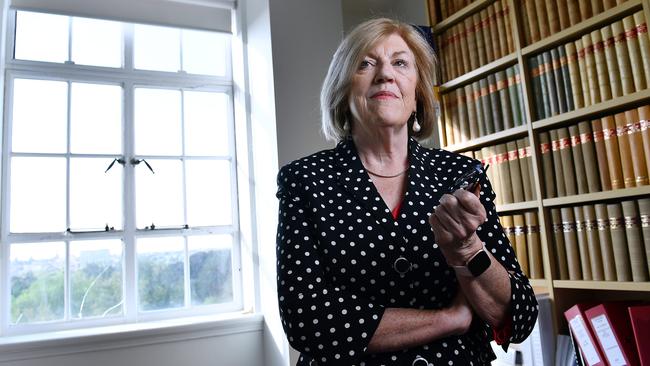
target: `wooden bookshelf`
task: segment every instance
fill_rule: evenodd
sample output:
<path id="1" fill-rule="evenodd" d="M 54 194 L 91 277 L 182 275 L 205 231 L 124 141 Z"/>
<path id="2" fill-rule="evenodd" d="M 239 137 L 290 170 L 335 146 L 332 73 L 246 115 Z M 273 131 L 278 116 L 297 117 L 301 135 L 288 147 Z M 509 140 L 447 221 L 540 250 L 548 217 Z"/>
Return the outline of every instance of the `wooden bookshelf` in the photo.
<path id="1" fill-rule="evenodd" d="M 445 146 L 445 150 L 456 152 L 460 152 L 467 151 L 496 143 L 502 141 L 524 136 L 528 134 L 528 128 L 525 126 L 519 126 L 475 139 L 463 143 Z"/>
<path id="2" fill-rule="evenodd" d="M 527 201 L 525 202 L 520 202 L 507 204 L 497 205 L 496 207 L 497 211 L 501 214 L 511 213 L 515 212 L 531 210 L 535 209 L 539 207 L 538 201 Z"/>
<path id="3" fill-rule="evenodd" d="M 506 68 L 517 63 L 517 55 L 514 53 L 491 62 L 461 76 L 451 80 L 441 85 L 439 90 L 443 93 L 474 81 L 494 72 L 498 70 Z"/>
<path id="4" fill-rule="evenodd" d="M 633 291 L 650 292 L 650 282 L 630 282 L 608 281 L 581 281 L 559 280 L 553 280 L 553 286 L 557 288 L 572 289 L 598 290 L 617 291 Z"/>
<path id="5" fill-rule="evenodd" d="M 561 197 L 544 199 L 543 204 L 544 207 L 551 207 L 575 205 L 582 204 L 615 200 L 628 199 L 637 198 L 637 197 L 650 195 L 650 185 L 644 186 L 606 191 Z"/>

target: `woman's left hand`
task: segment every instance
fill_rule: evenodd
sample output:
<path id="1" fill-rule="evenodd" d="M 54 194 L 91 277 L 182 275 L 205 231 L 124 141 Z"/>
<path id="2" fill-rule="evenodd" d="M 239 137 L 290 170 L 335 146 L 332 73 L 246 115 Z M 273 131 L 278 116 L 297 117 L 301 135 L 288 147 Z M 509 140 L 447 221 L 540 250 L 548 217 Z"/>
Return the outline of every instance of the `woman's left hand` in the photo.
<path id="1" fill-rule="evenodd" d="M 464 265 L 468 259 L 480 249 L 482 244 L 476 233 L 477 228 L 486 220 L 486 211 L 479 199 L 480 185 L 477 185 L 475 191 L 471 192 L 464 189 L 457 190 L 452 194 L 443 195 L 434 211 L 429 218 L 429 222 L 432 228 L 438 245 L 450 265 Z"/>

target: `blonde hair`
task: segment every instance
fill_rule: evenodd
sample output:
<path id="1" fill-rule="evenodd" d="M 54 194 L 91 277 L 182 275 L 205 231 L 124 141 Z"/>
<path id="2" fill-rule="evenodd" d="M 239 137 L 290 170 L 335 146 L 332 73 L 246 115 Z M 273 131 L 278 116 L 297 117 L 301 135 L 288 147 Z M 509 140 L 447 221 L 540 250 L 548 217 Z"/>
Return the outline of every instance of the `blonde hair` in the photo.
<path id="1" fill-rule="evenodd" d="M 414 55 L 418 78 L 416 88 L 417 119 L 422 129 L 418 132 L 413 132 L 409 127 L 409 131 L 416 139 L 423 139 L 428 137 L 432 134 L 436 116 L 436 104 L 434 91 L 437 61 L 429 45 L 423 37 L 413 26 L 396 20 L 385 18 L 380 18 L 367 21 L 359 25 L 345 37 L 334 54 L 322 86 L 320 98 L 322 131 L 328 140 L 339 141 L 349 133 L 343 127 L 346 121 L 352 121 L 349 105 L 348 98 L 352 78 L 365 54 L 379 41 L 393 34 L 399 35 L 406 43 Z"/>

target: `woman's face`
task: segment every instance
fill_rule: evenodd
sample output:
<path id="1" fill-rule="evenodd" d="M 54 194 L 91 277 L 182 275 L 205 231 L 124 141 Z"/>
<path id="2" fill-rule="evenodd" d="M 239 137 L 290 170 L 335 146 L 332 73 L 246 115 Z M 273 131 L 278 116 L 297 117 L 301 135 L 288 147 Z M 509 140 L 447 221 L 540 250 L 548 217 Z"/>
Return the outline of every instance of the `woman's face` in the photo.
<path id="1" fill-rule="evenodd" d="M 377 127 L 398 127 L 406 124 L 410 116 L 416 109 L 415 91 L 417 82 L 417 71 L 414 55 L 402 37 L 396 34 L 392 34 L 377 42 L 363 58 L 352 79 L 349 101 L 350 109 L 356 123 L 360 123 L 366 128 L 373 129 Z"/>

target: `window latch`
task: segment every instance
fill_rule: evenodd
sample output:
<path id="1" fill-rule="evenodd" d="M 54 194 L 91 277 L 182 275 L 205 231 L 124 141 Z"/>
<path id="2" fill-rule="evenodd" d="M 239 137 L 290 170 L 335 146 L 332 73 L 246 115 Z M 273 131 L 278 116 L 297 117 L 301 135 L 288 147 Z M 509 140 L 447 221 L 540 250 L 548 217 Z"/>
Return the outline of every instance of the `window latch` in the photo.
<path id="1" fill-rule="evenodd" d="M 120 164 L 120 165 L 124 165 L 125 164 L 125 160 L 121 158 L 115 158 L 109 165 L 105 171 L 106 174 L 112 167 L 113 167 L 116 162 Z"/>
<path id="2" fill-rule="evenodd" d="M 155 174 L 155 173 L 150 164 L 144 159 L 140 159 L 132 158 L 130 161 L 131 164 L 135 166 L 136 165 L 141 164 L 139 163 L 144 162 L 145 164 L 152 173 Z"/>

